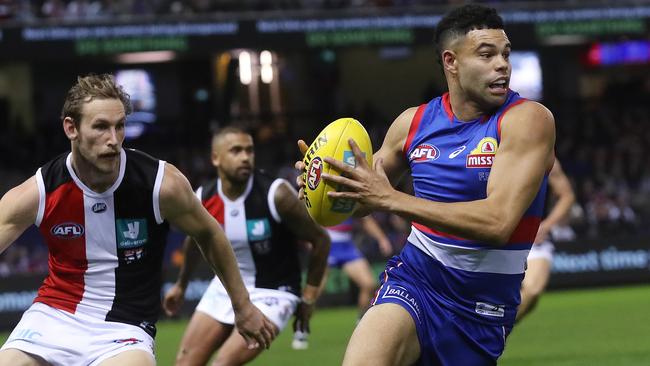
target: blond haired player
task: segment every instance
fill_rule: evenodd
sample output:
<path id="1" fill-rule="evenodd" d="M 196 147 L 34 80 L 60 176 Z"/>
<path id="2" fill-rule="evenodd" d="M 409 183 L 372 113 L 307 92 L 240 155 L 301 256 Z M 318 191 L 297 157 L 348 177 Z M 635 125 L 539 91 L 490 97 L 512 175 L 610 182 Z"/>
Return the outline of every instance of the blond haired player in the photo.
<path id="1" fill-rule="evenodd" d="M 251 348 L 268 347 L 275 335 L 274 327 L 251 302 L 238 270 L 232 250 L 221 228 L 196 199 L 187 180 L 174 166 L 138 151 L 122 148 L 126 118 L 131 110 L 129 97 L 109 74 L 79 77 L 67 94 L 61 116 L 63 130 L 71 144 L 71 152 L 62 154 L 38 169 L 35 175 L 11 190 L 0 201 L 0 252 L 5 250 L 29 225 L 36 224 L 49 247 L 49 274 L 43 283 L 33 304 L 25 313 L 0 351 L 0 365 L 60 365 L 143 366 L 155 364 L 154 351 L 155 324 L 160 311 L 161 270 L 167 230 L 171 224 L 193 237 L 216 274 L 222 279 L 237 310 L 235 316 L 238 329 Z"/>

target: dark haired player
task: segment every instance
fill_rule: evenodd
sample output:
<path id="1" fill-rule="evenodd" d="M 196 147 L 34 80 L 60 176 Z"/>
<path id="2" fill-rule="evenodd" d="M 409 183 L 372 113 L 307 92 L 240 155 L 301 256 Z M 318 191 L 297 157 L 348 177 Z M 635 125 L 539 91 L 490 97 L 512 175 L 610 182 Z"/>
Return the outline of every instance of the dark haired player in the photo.
<path id="1" fill-rule="evenodd" d="M 344 360 L 343 365 L 494 365 L 504 349 L 505 340 L 512 328 L 520 299 L 519 292 L 527 257 L 541 219 L 548 172 L 554 163 L 555 119 L 543 105 L 522 98 L 508 87 L 511 73 L 510 55 L 511 44 L 503 28 L 503 22 L 494 9 L 476 5 L 466 5 L 451 11 L 439 23 L 436 32 L 438 53 L 450 91 L 422 106 L 407 109 L 390 126 L 382 146 L 374 156 L 374 168 L 365 164 L 355 143 L 350 141 L 359 164 L 354 169 L 327 157 L 345 176 L 322 175 L 324 179 L 348 189 L 330 193 L 331 197 L 352 199 L 362 203 L 364 211 L 379 210 L 395 213 L 412 222 L 412 231 L 402 252 L 388 262 L 373 306 L 368 310 L 352 335 Z M 406 171 L 411 173 L 415 197 L 396 191 L 392 186 Z M 299 142 L 303 152 L 306 144 Z"/>

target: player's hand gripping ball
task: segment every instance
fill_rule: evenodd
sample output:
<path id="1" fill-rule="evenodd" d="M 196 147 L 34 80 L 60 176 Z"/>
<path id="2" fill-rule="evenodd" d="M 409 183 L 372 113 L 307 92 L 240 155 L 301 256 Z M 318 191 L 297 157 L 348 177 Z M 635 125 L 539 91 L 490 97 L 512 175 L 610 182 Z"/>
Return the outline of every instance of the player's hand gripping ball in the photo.
<path id="1" fill-rule="evenodd" d="M 303 174 L 304 188 L 304 200 L 309 213 L 316 222 L 324 226 L 332 226 L 340 223 L 353 214 L 357 202 L 351 200 L 331 198 L 326 193 L 343 189 L 334 184 L 325 182 L 320 176 L 324 173 L 335 175 L 340 175 L 338 171 L 331 169 L 329 164 L 324 161 L 324 157 L 331 157 L 352 166 L 356 165 L 354 156 L 348 141 L 351 137 L 355 141 L 365 156 L 369 166 L 372 166 L 373 151 L 369 135 L 360 122 L 352 118 L 341 118 L 331 123 L 323 129 L 309 147 L 303 159 L 306 168 Z"/>

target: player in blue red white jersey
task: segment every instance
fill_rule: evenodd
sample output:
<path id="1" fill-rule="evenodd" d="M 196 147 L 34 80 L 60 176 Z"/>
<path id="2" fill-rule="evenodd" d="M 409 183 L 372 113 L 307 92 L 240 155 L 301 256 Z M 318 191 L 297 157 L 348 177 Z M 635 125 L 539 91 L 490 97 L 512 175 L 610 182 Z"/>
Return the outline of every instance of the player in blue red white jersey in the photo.
<path id="1" fill-rule="evenodd" d="M 308 333 L 310 320 L 326 268 L 330 241 L 325 231 L 311 219 L 304 204 L 297 198 L 297 192 L 286 180 L 272 178 L 261 171 L 254 171 L 255 159 L 253 137 L 237 127 L 226 127 L 216 132 L 212 140 L 212 162 L 219 176 L 198 188 L 197 193 L 208 212 L 222 225 L 235 253 L 240 272 L 253 302 L 273 324 L 275 333 L 280 333 L 295 312 L 294 329 Z M 248 349 L 244 340 L 234 328 L 233 306 L 220 280 L 215 276 L 200 301 L 183 335 L 176 360 L 177 366 L 205 365 L 217 350 L 217 355 L 214 361 L 215 365 L 241 365 L 249 362 L 259 355 L 264 349 Z M 184 259 L 176 284 L 165 294 L 163 306 L 169 315 L 176 313 L 182 304 L 189 279 L 198 260 L 198 250 L 189 237 L 183 244 Z M 311 243 L 305 286 L 301 289 L 301 270 L 298 254 L 298 240 Z"/>
<path id="2" fill-rule="evenodd" d="M 466 5 L 453 10 L 442 18 L 436 29 L 437 50 L 450 91 L 421 106 L 407 109 L 391 124 L 381 148 L 374 155 L 374 168 L 366 164 L 356 143 L 349 141 L 358 163 L 355 169 L 330 158 L 325 160 L 342 172 L 341 176 L 323 175 L 323 179 L 346 188 L 328 194 L 332 198 L 356 200 L 364 211 L 380 210 L 394 213 L 412 222 L 411 232 L 403 251 L 388 262 L 374 305 L 367 311 L 352 335 L 343 361 L 343 365 L 494 365 L 504 349 L 506 338 L 514 324 L 527 257 L 541 220 L 547 175 L 554 162 L 555 127 L 553 115 L 541 104 L 523 99 L 508 87 L 511 73 L 509 58 L 511 44 L 503 28 L 503 22 L 494 9 L 476 5 Z M 413 178 L 414 196 L 394 190 L 393 185 L 407 171 Z M 301 141 L 299 145 L 303 152 L 307 146 Z M 297 161 L 296 167 L 302 170 L 305 166 Z"/>
<path id="3" fill-rule="evenodd" d="M 527 259 L 527 268 L 521 288 L 521 302 L 518 308 L 516 319 L 518 322 L 533 310 L 544 291 L 550 277 L 555 247 L 553 243 L 553 228 L 564 220 L 568 215 L 571 208 L 575 201 L 575 196 L 569 180 L 562 168 L 560 162 L 556 159 L 548 178 L 549 191 L 555 200 L 552 209 L 540 224 L 535 240 Z"/>
<path id="4" fill-rule="evenodd" d="M 377 287 L 377 283 L 372 273 L 368 262 L 363 255 L 358 249 L 353 241 L 353 227 L 356 220 L 352 219 L 347 219 L 341 224 L 326 228 L 332 242 L 328 262 L 328 267 L 340 267 L 359 288 L 359 293 L 357 301 L 357 305 L 359 312 L 359 318 L 363 315 L 369 306 L 373 295 Z M 377 222 L 373 217 L 369 215 L 358 220 L 364 232 L 371 236 L 377 243 L 381 253 L 385 257 L 392 255 L 392 247 L 390 241 Z"/>
<path id="5" fill-rule="evenodd" d="M 32 304 L 0 350 L 0 365 L 109 366 L 143 366 L 155 364 L 154 351 L 155 324 L 160 310 L 161 272 L 166 236 L 170 223 L 198 241 L 209 264 L 225 283 L 232 301 L 237 303 L 237 326 L 251 347 L 268 347 L 275 334 L 272 325 L 252 303 L 239 273 L 231 247 L 219 225 L 200 204 L 186 179 L 174 166 L 138 151 L 122 148 L 126 118 L 131 110 L 129 97 L 109 74 L 78 77 L 77 83 L 68 91 L 61 117 L 64 132 L 71 143 L 71 152 L 63 154 L 42 166 L 33 177 L 6 193 L 0 202 L 0 252 L 4 251 L 24 230 L 35 223 L 44 237 L 49 249 L 49 273 Z"/>
<path id="6" fill-rule="evenodd" d="M 378 285 L 368 261 L 359 250 L 353 240 L 353 234 L 355 219 L 349 218 L 340 224 L 326 228 L 331 240 L 331 245 L 327 264 L 331 268 L 340 268 L 358 288 L 357 305 L 359 320 L 370 305 L 371 300 Z M 369 215 L 358 220 L 364 232 L 373 238 L 377 243 L 382 256 L 387 257 L 394 253 L 389 239 L 374 218 Z M 308 348 L 307 334 L 296 330 L 292 344 L 293 349 L 304 349 Z M 325 286 L 324 280 L 321 287 Z"/>

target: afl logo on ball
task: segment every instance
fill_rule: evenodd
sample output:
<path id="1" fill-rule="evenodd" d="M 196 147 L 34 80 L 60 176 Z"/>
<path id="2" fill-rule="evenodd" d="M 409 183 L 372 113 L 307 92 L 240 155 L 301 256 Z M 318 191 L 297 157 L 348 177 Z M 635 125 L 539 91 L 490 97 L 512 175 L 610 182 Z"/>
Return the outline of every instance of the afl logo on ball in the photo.
<path id="1" fill-rule="evenodd" d="M 84 234 L 84 227 L 79 224 L 71 222 L 59 224 L 51 228 L 51 234 L 59 238 L 66 239 L 72 239 L 80 237 Z"/>
<path id="2" fill-rule="evenodd" d="M 435 146 L 428 144 L 420 144 L 412 151 L 409 157 L 411 161 L 415 163 L 419 163 L 431 160 L 436 160 L 440 155 L 439 149 Z"/>
<path id="3" fill-rule="evenodd" d="M 320 157 L 315 157 L 311 162 L 309 168 L 308 167 L 307 182 L 308 186 L 311 190 L 315 190 L 318 186 L 320 182 L 321 178 L 322 167 L 323 163 Z"/>

